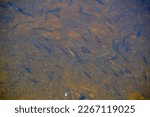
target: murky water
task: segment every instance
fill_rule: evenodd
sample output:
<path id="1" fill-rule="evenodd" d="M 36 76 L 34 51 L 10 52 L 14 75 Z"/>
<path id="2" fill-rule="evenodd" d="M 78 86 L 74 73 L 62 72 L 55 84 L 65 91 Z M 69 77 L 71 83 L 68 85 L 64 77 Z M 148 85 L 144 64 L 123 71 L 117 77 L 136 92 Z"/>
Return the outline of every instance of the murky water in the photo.
<path id="1" fill-rule="evenodd" d="M 80 99 L 150 99 L 150 36 L 150 0 L 0 0 L 0 99 Z"/>

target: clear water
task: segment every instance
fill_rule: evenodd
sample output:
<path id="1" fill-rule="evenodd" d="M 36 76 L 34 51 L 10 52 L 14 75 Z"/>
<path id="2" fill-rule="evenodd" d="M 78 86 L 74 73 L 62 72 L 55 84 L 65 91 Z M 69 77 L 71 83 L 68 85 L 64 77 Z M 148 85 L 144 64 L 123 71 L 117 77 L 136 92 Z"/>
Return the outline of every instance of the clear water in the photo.
<path id="1" fill-rule="evenodd" d="M 149 0 L 0 0 L 0 99 L 77 99 L 75 100 L 94 99 L 150 99 L 150 40 L 149 36 L 150 32 L 150 4 Z"/>

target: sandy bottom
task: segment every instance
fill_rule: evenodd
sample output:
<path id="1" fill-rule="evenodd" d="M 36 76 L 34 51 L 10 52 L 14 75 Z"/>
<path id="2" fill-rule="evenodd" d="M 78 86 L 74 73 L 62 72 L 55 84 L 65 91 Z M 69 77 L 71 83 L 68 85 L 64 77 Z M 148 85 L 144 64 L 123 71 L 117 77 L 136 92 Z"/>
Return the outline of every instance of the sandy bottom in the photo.
<path id="1" fill-rule="evenodd" d="M 82 100 L 105 99 L 150 99 L 150 29 L 150 4 L 149 0 L 0 0 L 0 99 L 32 99 L 41 99 Z"/>

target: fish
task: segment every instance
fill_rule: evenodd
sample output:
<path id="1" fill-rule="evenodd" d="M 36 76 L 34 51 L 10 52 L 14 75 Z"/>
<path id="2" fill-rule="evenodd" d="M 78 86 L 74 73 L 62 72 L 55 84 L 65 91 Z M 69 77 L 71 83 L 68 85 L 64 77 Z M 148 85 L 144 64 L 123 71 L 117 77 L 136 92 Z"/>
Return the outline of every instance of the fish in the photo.
<path id="1" fill-rule="evenodd" d="M 147 58 L 144 56 L 142 56 L 144 64 L 147 65 L 148 63 Z"/>
<path id="2" fill-rule="evenodd" d="M 84 71 L 80 73 L 83 73 L 81 74 L 89 78 L 91 78 L 91 75 L 88 73 Z"/>
<path id="3" fill-rule="evenodd" d="M 38 82 L 38 81 L 30 78 L 26 78 L 34 84 L 37 84 Z"/>
<path id="4" fill-rule="evenodd" d="M 81 47 L 82 52 L 86 54 L 90 54 L 92 52 L 90 50 L 84 47 Z"/>
<path id="5" fill-rule="evenodd" d="M 53 50 L 51 46 L 47 46 L 43 44 L 44 45 L 42 45 L 44 50 L 46 50 L 50 55 L 53 51 Z"/>
<path id="6" fill-rule="evenodd" d="M 46 45 L 37 41 L 32 42 L 34 43 L 34 44 L 37 48 L 45 51 L 46 50 L 50 55 L 53 51 L 52 45 Z"/>
<path id="7" fill-rule="evenodd" d="M 122 42 L 122 45 L 124 49 L 126 52 L 129 51 L 129 42 L 127 38 L 124 38 Z"/>
<path id="8" fill-rule="evenodd" d="M 69 50 L 69 51 L 73 57 L 76 57 L 77 61 L 78 62 L 80 62 L 78 63 L 82 62 L 82 60 L 77 52 L 72 48 L 68 48 Z"/>
<path id="9" fill-rule="evenodd" d="M 117 71 L 114 71 L 113 74 L 117 77 L 122 77 L 124 74 L 125 73 L 121 70 Z"/>
<path id="10" fill-rule="evenodd" d="M 96 40 L 97 43 L 101 44 L 101 40 L 96 36 L 95 40 Z"/>
<path id="11" fill-rule="evenodd" d="M 57 13 L 61 11 L 61 8 L 57 7 L 59 8 L 49 9 L 45 12 L 47 13 L 51 13 L 52 14 L 57 15 Z"/>
<path id="12" fill-rule="evenodd" d="M 30 67 L 25 67 L 25 69 L 28 73 L 32 73 L 32 68 Z"/>
<path id="13" fill-rule="evenodd" d="M 98 59 L 106 56 L 110 54 L 110 51 L 106 51 L 108 52 L 105 52 L 96 57 L 96 59 Z"/>
<path id="14" fill-rule="evenodd" d="M 134 31 L 136 35 L 138 38 L 142 35 L 142 31 L 140 26 L 136 24 L 134 27 Z"/>
<path id="15" fill-rule="evenodd" d="M 123 44 L 122 41 L 117 42 L 114 40 L 112 41 L 112 47 L 113 49 L 118 54 L 124 59 L 124 61 L 126 61 L 127 63 L 130 63 L 130 61 L 121 53 L 121 51 L 120 51 L 120 47 L 123 47 Z M 128 46 L 127 46 L 128 47 Z M 127 49 L 128 49 L 128 48 Z"/>
<path id="16" fill-rule="evenodd" d="M 117 58 L 117 56 L 113 56 L 112 55 L 111 60 L 116 60 Z"/>
<path id="17" fill-rule="evenodd" d="M 48 80 L 51 81 L 53 80 L 53 75 L 51 74 L 48 75 Z"/>
<path id="18" fill-rule="evenodd" d="M 83 6 L 81 6 L 79 10 L 79 13 L 83 15 L 89 16 L 89 14 L 85 12 L 84 13 Z"/>
<path id="19" fill-rule="evenodd" d="M 17 6 L 13 3 L 9 1 L 8 4 L 8 5 L 14 9 L 16 11 L 24 15 L 28 16 L 32 16 L 32 14 L 31 14 L 28 12 L 27 12 L 21 8 Z"/>
<path id="20" fill-rule="evenodd" d="M 10 14 L 4 14 L 0 12 L 0 24 L 4 24 L 10 22 L 13 18 L 14 17 Z"/>
<path id="21" fill-rule="evenodd" d="M 56 0 L 59 2 L 63 2 L 63 0 Z"/>
<path id="22" fill-rule="evenodd" d="M 115 90 L 116 96 L 117 94 L 120 98 L 121 96 L 121 95 L 119 91 L 114 87 L 113 88 L 114 92 Z"/>
<path id="23" fill-rule="evenodd" d="M 131 76 L 131 71 L 127 68 L 125 68 L 124 71 L 126 74 L 130 74 Z"/>
<path id="24" fill-rule="evenodd" d="M 79 100 L 85 100 L 86 98 L 87 97 L 81 94 L 79 98 Z"/>
<path id="25" fill-rule="evenodd" d="M 37 41 L 35 41 L 33 42 L 35 46 L 39 49 L 42 49 L 42 45 Z"/>
<path id="26" fill-rule="evenodd" d="M 4 9 L 8 9 L 10 7 L 8 5 L 2 2 L 0 2 L 0 7 Z"/>
<path id="27" fill-rule="evenodd" d="M 96 0 L 96 2 L 100 4 L 100 5 L 104 5 L 104 0 Z"/>
<path id="28" fill-rule="evenodd" d="M 68 4 L 71 6 L 73 4 L 73 0 L 68 0 Z"/>
<path id="29" fill-rule="evenodd" d="M 119 44 L 115 42 L 117 41 L 113 40 L 112 42 L 112 46 L 113 50 L 117 52 L 119 55 L 120 53 L 119 48 Z"/>
<path id="30" fill-rule="evenodd" d="M 142 78 L 143 80 L 147 80 L 148 78 L 147 73 L 143 70 L 142 74 Z"/>
<path id="31" fill-rule="evenodd" d="M 57 46 L 61 52 L 68 56 L 69 54 L 67 51 L 67 49 L 60 46 Z"/>

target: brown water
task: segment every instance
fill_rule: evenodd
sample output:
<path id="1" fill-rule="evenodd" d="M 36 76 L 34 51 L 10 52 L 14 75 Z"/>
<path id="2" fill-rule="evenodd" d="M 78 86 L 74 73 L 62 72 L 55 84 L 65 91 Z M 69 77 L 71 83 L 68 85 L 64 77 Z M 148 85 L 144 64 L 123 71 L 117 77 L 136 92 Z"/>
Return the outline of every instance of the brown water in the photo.
<path id="1" fill-rule="evenodd" d="M 150 99 L 150 40 L 149 36 L 150 32 L 150 6 L 148 0 L 68 0 L 0 0 L 0 99 L 80 99 Z"/>

